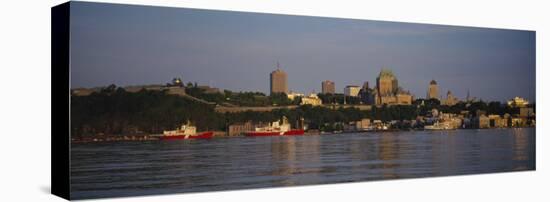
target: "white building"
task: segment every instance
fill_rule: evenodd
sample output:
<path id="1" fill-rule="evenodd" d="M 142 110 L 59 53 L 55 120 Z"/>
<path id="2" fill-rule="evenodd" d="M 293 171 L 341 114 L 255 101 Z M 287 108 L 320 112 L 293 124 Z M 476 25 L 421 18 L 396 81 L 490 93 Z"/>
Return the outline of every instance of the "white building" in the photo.
<path id="1" fill-rule="evenodd" d="M 349 85 L 344 88 L 344 94 L 347 96 L 351 96 L 355 97 L 358 96 L 359 92 L 361 88 L 358 86 L 353 85 Z"/>
<path id="2" fill-rule="evenodd" d="M 512 99 L 507 102 L 508 106 L 513 107 L 524 107 L 528 105 L 530 103 L 525 99 L 520 97 L 516 97 Z"/>
<path id="3" fill-rule="evenodd" d="M 297 97 L 304 97 L 304 94 L 295 92 L 291 92 L 287 94 L 288 99 L 293 100 Z"/>
<path id="4" fill-rule="evenodd" d="M 306 97 L 302 97 L 301 102 L 300 104 L 303 105 L 307 105 L 307 104 L 315 106 L 320 105 L 322 104 L 322 100 L 319 98 L 318 97 L 315 93 L 311 93 L 310 95 Z"/>

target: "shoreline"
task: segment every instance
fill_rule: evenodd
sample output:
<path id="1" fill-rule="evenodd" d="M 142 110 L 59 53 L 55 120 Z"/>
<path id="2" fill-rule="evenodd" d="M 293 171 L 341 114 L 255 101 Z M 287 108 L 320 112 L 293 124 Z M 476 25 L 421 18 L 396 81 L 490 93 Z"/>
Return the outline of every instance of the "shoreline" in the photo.
<path id="1" fill-rule="evenodd" d="M 92 136 L 84 138 L 71 138 L 71 144 L 76 144 L 96 142 L 112 142 L 135 141 L 161 141 L 158 137 L 159 134 L 137 134 L 135 135 L 100 135 Z M 348 131 L 342 131 L 324 132 L 320 131 L 310 132 L 306 131 L 303 136 L 320 135 L 335 135 L 355 133 L 367 134 L 370 133 L 379 133 L 402 132 L 431 131 L 445 131 L 468 130 L 488 130 L 511 129 L 536 128 L 537 127 L 510 127 L 508 128 L 467 128 L 447 129 L 437 130 L 415 129 L 398 129 L 376 130 L 370 130 Z M 233 136 L 223 135 L 213 136 L 213 139 L 229 138 L 242 137 L 247 137 L 244 135 L 237 135 Z"/>

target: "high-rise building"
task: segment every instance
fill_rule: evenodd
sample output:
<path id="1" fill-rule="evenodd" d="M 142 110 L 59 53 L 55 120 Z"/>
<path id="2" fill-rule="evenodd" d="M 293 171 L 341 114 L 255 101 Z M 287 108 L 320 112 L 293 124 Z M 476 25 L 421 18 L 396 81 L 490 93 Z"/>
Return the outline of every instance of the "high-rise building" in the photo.
<path id="1" fill-rule="evenodd" d="M 361 88 L 358 86 L 353 85 L 349 85 L 344 88 L 344 95 L 347 96 L 351 96 L 355 97 L 358 96 L 359 92 Z"/>
<path id="2" fill-rule="evenodd" d="M 322 93 L 325 94 L 334 94 L 335 92 L 335 84 L 334 82 L 329 80 L 326 80 L 322 82 Z"/>
<path id="3" fill-rule="evenodd" d="M 396 78 L 391 70 L 383 69 L 382 69 L 377 78 L 377 88 L 379 95 L 383 96 L 392 94 L 396 92 L 398 87 L 398 82 Z"/>
<path id="4" fill-rule="evenodd" d="M 432 80 L 429 85 L 428 91 L 427 94 L 427 99 L 439 99 L 439 93 L 437 83 L 435 80 Z"/>
<path id="5" fill-rule="evenodd" d="M 279 64 L 277 64 L 277 70 L 271 72 L 270 77 L 270 92 L 271 94 L 276 93 L 283 93 L 288 94 L 287 73 L 280 69 Z"/>
<path id="6" fill-rule="evenodd" d="M 413 97 L 409 92 L 404 90 L 398 86 L 398 81 L 396 77 L 391 70 L 382 69 L 378 76 L 376 80 L 376 86 L 373 91 L 372 96 L 374 99 L 374 104 L 379 105 L 388 104 L 411 105 Z"/>

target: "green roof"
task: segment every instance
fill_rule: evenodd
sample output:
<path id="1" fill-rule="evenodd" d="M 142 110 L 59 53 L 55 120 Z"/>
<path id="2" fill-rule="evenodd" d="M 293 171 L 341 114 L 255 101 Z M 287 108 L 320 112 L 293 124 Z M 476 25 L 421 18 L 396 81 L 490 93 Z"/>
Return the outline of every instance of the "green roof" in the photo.
<path id="1" fill-rule="evenodd" d="M 382 68 L 379 74 L 380 79 L 381 78 L 386 77 L 396 78 L 395 77 L 392 71 L 388 69 L 384 68 Z"/>

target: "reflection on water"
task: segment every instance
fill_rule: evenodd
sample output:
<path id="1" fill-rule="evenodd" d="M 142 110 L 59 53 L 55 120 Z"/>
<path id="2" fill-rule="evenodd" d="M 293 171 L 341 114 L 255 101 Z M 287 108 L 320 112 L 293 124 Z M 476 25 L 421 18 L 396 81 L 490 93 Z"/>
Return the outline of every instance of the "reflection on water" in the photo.
<path id="1" fill-rule="evenodd" d="M 513 134 L 514 144 L 514 155 L 513 160 L 517 160 L 519 161 L 523 160 L 527 160 L 528 157 L 526 148 L 528 145 L 528 143 L 527 134 L 525 133 L 521 130 L 514 130 Z"/>
<path id="2" fill-rule="evenodd" d="M 393 134 L 385 133 L 387 134 L 382 134 L 379 143 L 379 159 L 382 160 L 382 168 L 384 178 L 399 178 L 399 174 L 394 170 L 399 166 L 395 159 L 397 159 L 399 155 L 398 152 L 398 140 L 395 136 L 397 135 Z"/>
<path id="3" fill-rule="evenodd" d="M 529 170 L 535 169 L 535 129 L 499 129 L 492 130 L 419 131 L 415 132 L 395 132 L 284 137 L 230 138 L 190 141 L 109 142 L 72 145 L 71 168 L 72 197 L 76 199 L 121 196 L 222 190 L 331 183 L 450 175 Z"/>
<path id="4" fill-rule="evenodd" d="M 525 161 L 529 160 L 530 156 L 528 147 L 533 147 L 533 151 L 535 146 L 529 144 L 529 134 L 528 134 L 523 130 L 513 130 L 513 140 L 514 144 L 513 153 L 513 160 L 518 161 Z M 518 165 L 512 170 L 524 170 L 529 169 L 526 165 Z M 535 157 L 530 157 L 533 158 Z"/>

